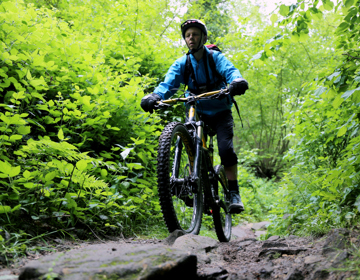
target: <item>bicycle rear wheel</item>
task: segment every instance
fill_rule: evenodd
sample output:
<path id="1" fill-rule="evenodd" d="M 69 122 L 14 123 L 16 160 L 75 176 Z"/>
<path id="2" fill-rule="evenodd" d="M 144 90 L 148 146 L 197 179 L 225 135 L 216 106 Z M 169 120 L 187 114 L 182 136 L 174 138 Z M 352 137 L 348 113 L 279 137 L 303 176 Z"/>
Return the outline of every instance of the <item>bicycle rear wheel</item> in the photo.
<path id="1" fill-rule="evenodd" d="M 183 124 L 174 122 L 167 125 L 164 129 L 159 139 L 157 175 L 158 175 L 158 184 L 160 203 L 164 219 L 170 233 L 177 229 L 181 230 L 185 233 L 198 234 L 200 230 L 203 207 L 203 197 L 200 186 L 194 189 L 190 182 L 190 178 L 193 168 L 195 156 L 195 148 L 191 137 L 188 131 Z"/>
<path id="2" fill-rule="evenodd" d="M 227 189 L 226 191 L 218 180 L 217 185 L 214 190 L 215 192 L 216 200 L 219 200 L 219 205 L 214 207 L 213 208 L 213 219 L 216 233 L 218 238 L 220 242 L 226 242 L 230 241 L 231 237 L 231 228 L 232 218 L 230 213 L 228 213 L 228 209 L 230 202 L 229 194 L 228 189 L 228 183 L 224 168 L 224 166 L 218 165 L 214 167 L 215 172 L 218 176 L 223 184 Z"/>

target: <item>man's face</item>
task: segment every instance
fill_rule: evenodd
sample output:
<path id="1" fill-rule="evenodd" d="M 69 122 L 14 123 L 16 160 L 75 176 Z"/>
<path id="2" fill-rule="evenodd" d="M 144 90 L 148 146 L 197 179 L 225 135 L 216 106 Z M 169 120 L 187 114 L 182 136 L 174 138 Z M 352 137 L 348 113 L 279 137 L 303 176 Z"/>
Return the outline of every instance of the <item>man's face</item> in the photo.
<path id="1" fill-rule="evenodd" d="M 201 37 L 203 37 L 203 42 L 202 42 L 203 44 L 206 40 L 205 41 L 206 36 L 200 36 L 202 35 L 202 31 L 198 28 L 194 27 L 191 27 L 187 29 L 185 33 L 185 40 L 187 45 L 190 50 L 199 48 Z"/>

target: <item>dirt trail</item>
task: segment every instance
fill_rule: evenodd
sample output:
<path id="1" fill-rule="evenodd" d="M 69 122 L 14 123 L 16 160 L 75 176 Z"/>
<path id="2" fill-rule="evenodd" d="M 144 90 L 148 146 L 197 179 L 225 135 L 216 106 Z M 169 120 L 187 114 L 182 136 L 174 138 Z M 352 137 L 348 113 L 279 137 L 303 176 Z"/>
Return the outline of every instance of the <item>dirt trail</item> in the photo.
<path id="1" fill-rule="evenodd" d="M 350 231 L 346 229 L 335 229 L 331 231 L 325 236 L 317 238 L 304 238 L 292 235 L 285 238 L 278 236 L 272 236 L 267 240 L 261 241 L 257 239 L 260 235 L 266 233 L 266 222 L 243 225 L 232 228 L 234 239 L 228 243 L 222 243 L 219 247 L 219 252 L 225 262 L 224 266 L 215 263 L 203 264 L 198 265 L 198 274 L 204 276 L 204 279 L 245 279 L 249 280 L 256 279 L 287 279 L 285 280 L 308 279 L 314 280 L 321 279 L 360 279 L 360 275 L 350 271 L 344 272 L 338 272 L 346 261 L 353 259 L 352 252 L 353 244 L 358 249 L 360 244 L 360 234 L 357 230 Z"/>
<path id="2" fill-rule="evenodd" d="M 349 272 L 337 272 L 332 270 L 342 267 L 345 261 L 352 258 L 350 244 L 360 246 L 359 232 L 342 229 L 335 229 L 322 238 L 303 238 L 295 236 L 284 238 L 273 236 L 264 242 L 256 239 L 261 233 L 265 233 L 266 223 L 240 225 L 233 228 L 233 240 L 228 243 L 218 243 L 210 249 L 204 245 L 204 253 L 200 253 L 200 250 L 191 252 L 197 255 L 198 262 L 197 269 L 197 279 L 249 279 L 284 279 L 288 280 L 301 279 L 359 279 L 360 276 Z M 0 270 L 0 280 L 10 280 L 17 279 L 23 267 L 30 261 L 43 257 L 39 254 L 28 254 L 28 257 L 21 260 L 9 267 L 2 266 Z M 55 250 L 60 251 L 66 251 L 72 249 L 80 249 L 100 242 L 83 242 L 79 243 L 55 239 Z M 168 245 L 166 240 L 150 240 L 120 239 L 114 242 L 119 246 L 128 244 L 149 245 Z M 183 250 L 192 250 L 184 246 Z M 204 240 L 199 237 L 199 241 Z M 44 255 L 49 254 L 44 251 Z"/>

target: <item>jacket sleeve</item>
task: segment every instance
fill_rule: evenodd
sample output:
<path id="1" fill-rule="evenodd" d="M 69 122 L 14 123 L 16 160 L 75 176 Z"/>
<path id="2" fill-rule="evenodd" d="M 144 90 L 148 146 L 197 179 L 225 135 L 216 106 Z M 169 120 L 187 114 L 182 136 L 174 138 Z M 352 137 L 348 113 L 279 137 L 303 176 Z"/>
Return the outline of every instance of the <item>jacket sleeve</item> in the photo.
<path id="1" fill-rule="evenodd" d="M 222 53 L 218 52 L 216 52 L 216 57 L 214 54 L 214 59 L 216 66 L 217 71 L 224 77 L 226 78 L 226 81 L 229 85 L 234 79 L 238 78 L 241 78 L 242 76 L 240 72 Z"/>
<path id="2" fill-rule="evenodd" d="M 154 93 L 158 94 L 163 100 L 169 98 L 174 95 L 179 88 L 180 84 L 184 84 L 184 79 L 183 75 L 185 66 L 183 62 L 184 58 L 185 57 L 183 57 L 176 60 L 169 69 L 165 77 L 164 81 L 160 83 L 158 87 L 155 88 Z"/>

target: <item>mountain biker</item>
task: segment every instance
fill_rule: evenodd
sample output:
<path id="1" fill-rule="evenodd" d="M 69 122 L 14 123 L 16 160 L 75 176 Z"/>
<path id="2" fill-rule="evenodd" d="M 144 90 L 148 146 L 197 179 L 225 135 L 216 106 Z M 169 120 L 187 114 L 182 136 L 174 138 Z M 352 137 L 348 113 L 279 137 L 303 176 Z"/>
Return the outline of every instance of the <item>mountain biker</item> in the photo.
<path id="1" fill-rule="evenodd" d="M 183 56 L 175 61 L 166 74 L 165 80 L 156 87 L 153 93 L 145 96 L 141 101 L 141 106 L 144 111 L 152 113 L 157 101 L 168 99 L 177 91 L 181 84 L 188 85 L 188 90 L 193 93 L 197 94 L 226 87 L 228 82 L 230 95 L 223 99 L 203 100 L 198 101 L 197 112 L 204 123 L 211 126 L 217 132 L 218 147 L 221 163 L 224 167 L 229 184 L 230 196 L 230 213 L 234 214 L 244 212 L 244 206 L 241 200 L 237 178 L 237 157 L 233 147 L 233 119 L 231 110 L 232 104 L 232 97 L 236 95 L 243 95 L 248 88 L 248 83 L 234 66 L 221 52 L 215 51 L 211 53 L 205 45 L 207 38 L 207 29 L 204 23 L 199 20 L 193 19 L 184 22 L 181 26 L 182 36 L 189 50 L 188 54 Z M 185 68 L 188 55 L 193 69 L 192 75 L 185 82 Z M 217 73 L 213 73 L 209 64 L 209 58 L 210 54 L 215 64 Z M 219 78 L 219 74 L 226 79 L 226 83 Z"/>

